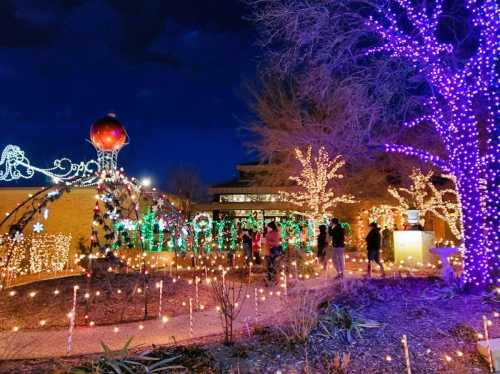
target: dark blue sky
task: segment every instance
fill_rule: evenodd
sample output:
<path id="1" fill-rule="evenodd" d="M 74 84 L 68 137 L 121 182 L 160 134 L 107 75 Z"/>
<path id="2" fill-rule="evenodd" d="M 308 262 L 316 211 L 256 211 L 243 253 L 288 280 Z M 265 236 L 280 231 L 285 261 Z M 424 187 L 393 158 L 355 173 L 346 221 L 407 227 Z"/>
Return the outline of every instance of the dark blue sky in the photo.
<path id="1" fill-rule="evenodd" d="M 53 159 L 67 155 L 75 161 L 95 157 L 94 149 L 86 141 L 90 125 L 94 120 L 112 111 L 125 126 L 131 139 L 130 145 L 123 149 L 119 160 L 129 175 L 141 176 L 152 175 L 156 183 L 165 182 L 167 170 L 172 166 L 187 165 L 198 169 L 206 183 L 212 183 L 231 178 L 235 173 L 235 164 L 250 159 L 242 144 L 244 140 L 240 128 L 252 117 L 245 102 L 244 82 L 254 80 L 258 50 L 255 46 L 255 31 L 250 23 L 241 19 L 247 14 L 244 5 L 237 0 L 0 0 L 0 125 L 2 130 L 0 149 L 10 143 L 18 145 L 25 150 L 32 163 L 38 166 L 48 166 Z"/>

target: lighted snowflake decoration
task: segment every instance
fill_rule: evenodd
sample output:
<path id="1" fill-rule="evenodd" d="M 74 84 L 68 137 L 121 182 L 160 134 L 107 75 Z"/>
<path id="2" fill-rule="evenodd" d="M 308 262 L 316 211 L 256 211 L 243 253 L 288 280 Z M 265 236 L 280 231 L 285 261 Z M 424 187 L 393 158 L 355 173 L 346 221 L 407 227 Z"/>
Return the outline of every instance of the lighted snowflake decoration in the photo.
<path id="1" fill-rule="evenodd" d="M 42 223 L 38 222 L 33 225 L 33 230 L 35 233 L 39 233 L 43 232 L 44 228 L 44 225 Z"/>
<path id="2" fill-rule="evenodd" d="M 157 202 L 156 206 L 159 210 L 160 209 L 164 206 L 165 202 L 166 201 L 162 198 L 158 199 Z"/>
<path id="3" fill-rule="evenodd" d="M 23 241 L 24 240 L 24 236 L 22 232 L 17 231 L 13 239 L 14 242 L 19 243 Z"/>

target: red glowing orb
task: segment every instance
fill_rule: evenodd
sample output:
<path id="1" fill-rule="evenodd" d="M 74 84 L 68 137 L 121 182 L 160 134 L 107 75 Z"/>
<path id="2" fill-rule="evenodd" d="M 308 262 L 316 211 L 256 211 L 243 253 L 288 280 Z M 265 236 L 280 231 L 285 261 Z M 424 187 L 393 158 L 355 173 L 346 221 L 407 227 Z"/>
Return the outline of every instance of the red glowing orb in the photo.
<path id="1" fill-rule="evenodd" d="M 99 151 L 107 152 L 118 151 L 127 143 L 127 134 L 121 123 L 112 115 L 109 115 L 98 120 L 91 126 L 90 137 L 92 143 Z"/>

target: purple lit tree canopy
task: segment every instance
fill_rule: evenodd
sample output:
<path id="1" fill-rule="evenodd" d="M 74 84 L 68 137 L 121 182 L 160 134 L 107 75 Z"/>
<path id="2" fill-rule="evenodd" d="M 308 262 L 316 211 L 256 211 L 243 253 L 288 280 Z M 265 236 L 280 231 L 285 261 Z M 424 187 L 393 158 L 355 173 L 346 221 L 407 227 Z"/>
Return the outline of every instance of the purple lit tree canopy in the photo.
<path id="1" fill-rule="evenodd" d="M 312 88 L 339 75 L 359 73 L 348 70 L 351 66 L 344 57 L 349 55 L 363 69 L 377 60 L 377 56 L 391 56 L 397 61 L 405 61 L 413 67 L 416 77 L 423 77 L 428 87 L 422 115 L 404 123 L 405 128 L 427 125 L 429 138 L 438 137 L 444 151 L 437 155 L 432 149 L 415 148 L 409 144 L 385 144 L 386 151 L 417 157 L 455 176 L 462 210 L 465 253 L 463 279 L 465 284 L 482 287 L 499 284 L 499 188 L 498 178 L 499 150 L 498 122 L 500 110 L 500 100 L 498 94 L 498 76 L 495 69 L 498 64 L 500 12 L 498 4 L 493 0 L 476 1 L 472 0 L 450 0 L 445 4 L 440 0 L 419 3 L 403 0 L 382 4 L 374 0 L 318 0 L 314 1 L 298 0 L 256 0 L 256 20 L 262 27 L 265 46 L 270 50 L 270 60 L 279 70 L 307 77 L 307 70 L 324 72 L 324 79 L 314 78 Z M 378 43 L 372 48 L 366 46 L 373 43 L 374 32 Z M 379 82 L 375 73 L 374 86 Z"/>
<path id="2" fill-rule="evenodd" d="M 462 208 L 465 251 L 463 281 L 478 286 L 497 283 L 499 230 L 498 203 L 498 134 L 495 129 L 500 103 L 495 87 L 498 83 L 495 67 L 499 49 L 498 37 L 500 21 L 500 11 L 494 0 L 486 0 L 482 2 L 468 1 L 465 6 L 471 11 L 474 26 L 478 28 L 479 36 L 477 51 L 462 64 L 450 63 L 455 48 L 450 44 L 441 42 L 438 38 L 438 27 L 442 14 L 442 0 L 437 0 L 431 12 L 424 7 L 416 8 L 408 0 L 399 0 L 398 4 L 405 12 L 411 31 L 404 33 L 401 18 L 391 7 L 379 10 L 380 17 L 370 17 L 368 23 L 383 38 L 383 46 L 372 48 L 371 52 L 384 51 L 396 57 L 409 59 L 425 76 L 435 92 L 426 102 L 428 113 L 409 122 L 405 126 L 415 126 L 422 122 L 431 123 L 439 135 L 446 150 L 447 160 L 442 159 L 423 150 L 396 144 L 386 144 L 386 150 L 419 157 L 424 161 L 433 163 L 444 171 L 455 175 Z M 485 141 L 482 145 L 476 99 L 484 98 L 487 104 Z"/>

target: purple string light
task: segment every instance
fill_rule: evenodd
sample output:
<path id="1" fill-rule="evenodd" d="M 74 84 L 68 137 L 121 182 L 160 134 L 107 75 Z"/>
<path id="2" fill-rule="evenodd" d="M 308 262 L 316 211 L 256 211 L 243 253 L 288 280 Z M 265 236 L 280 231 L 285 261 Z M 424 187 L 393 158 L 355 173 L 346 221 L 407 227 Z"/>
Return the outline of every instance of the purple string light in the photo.
<path id="1" fill-rule="evenodd" d="M 462 278 L 465 284 L 482 287 L 500 284 L 500 258 L 499 243 L 500 221 L 499 202 L 500 192 L 498 171 L 500 158 L 499 133 L 496 123 L 500 117 L 499 78 L 495 70 L 499 53 L 500 10 L 495 0 L 466 0 L 466 7 L 471 13 L 473 23 L 479 32 L 479 42 L 474 55 L 462 66 L 450 65 L 446 56 L 454 53 L 453 45 L 438 41 L 437 29 L 442 11 L 442 0 L 436 0 L 430 16 L 427 7 L 416 8 L 407 0 L 397 0 L 414 29 L 411 34 L 404 32 L 399 23 L 399 17 L 391 7 L 378 10 L 378 16 L 369 18 L 368 23 L 383 39 L 382 46 L 372 48 L 369 52 L 389 52 L 392 56 L 407 59 L 424 74 L 436 94 L 427 101 L 428 114 L 407 123 L 407 127 L 412 127 L 423 121 L 433 124 L 447 151 L 447 161 L 423 150 L 396 144 L 386 144 L 386 151 L 417 157 L 426 162 L 433 163 L 444 171 L 455 176 L 462 209 L 462 217 L 464 229 L 464 269 Z M 479 116 L 472 102 L 479 97 L 485 98 L 487 112 L 486 125 L 486 144 L 481 144 L 479 130 Z"/>

